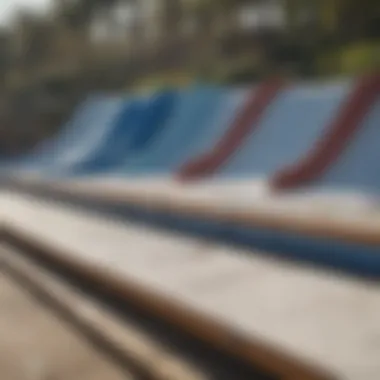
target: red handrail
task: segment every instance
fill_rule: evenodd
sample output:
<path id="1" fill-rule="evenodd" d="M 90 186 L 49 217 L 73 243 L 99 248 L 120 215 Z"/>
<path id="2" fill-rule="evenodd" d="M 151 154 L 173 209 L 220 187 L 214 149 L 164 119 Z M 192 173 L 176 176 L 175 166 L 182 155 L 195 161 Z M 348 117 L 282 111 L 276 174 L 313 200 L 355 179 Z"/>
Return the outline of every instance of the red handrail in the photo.
<path id="1" fill-rule="evenodd" d="M 355 89 L 341 108 L 336 119 L 334 119 L 326 131 L 306 157 L 290 167 L 285 168 L 276 173 L 270 182 L 273 190 L 282 190 L 294 188 L 303 185 L 319 178 L 336 160 L 342 153 L 357 130 L 362 126 L 362 122 L 369 110 L 380 94 L 380 75 L 369 75 L 361 78 L 357 83 Z"/>
<path id="2" fill-rule="evenodd" d="M 191 161 L 183 166 L 178 173 L 178 178 L 182 180 L 192 180 L 204 177 L 213 173 L 230 158 L 230 157 L 240 146 L 245 139 L 257 126 L 266 109 L 284 86 L 285 81 L 276 79 L 271 81 L 265 82 L 260 85 L 258 89 L 252 91 L 247 101 L 240 111 L 229 129 L 211 151 Z"/>

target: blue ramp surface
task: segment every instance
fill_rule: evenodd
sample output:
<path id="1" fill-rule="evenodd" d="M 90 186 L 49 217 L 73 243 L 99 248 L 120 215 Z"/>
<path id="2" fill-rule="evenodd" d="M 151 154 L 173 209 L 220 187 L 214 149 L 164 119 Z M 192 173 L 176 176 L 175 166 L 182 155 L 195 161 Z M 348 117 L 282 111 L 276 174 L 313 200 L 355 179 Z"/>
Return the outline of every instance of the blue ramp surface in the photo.
<path id="1" fill-rule="evenodd" d="M 170 115 L 172 111 L 177 98 L 176 93 L 168 91 L 156 94 L 147 98 L 135 99 L 126 103 L 121 111 L 109 126 L 102 138 L 96 141 L 95 145 L 75 164 L 69 170 L 70 174 L 77 174 L 96 173 L 108 170 L 122 163 L 129 154 L 144 148 L 151 138 L 162 131 L 163 126 Z"/>
<path id="2" fill-rule="evenodd" d="M 344 151 L 336 161 L 319 180 L 314 183 L 314 186 L 326 188 L 345 189 L 353 189 L 375 194 L 380 194 L 380 98 L 374 105 L 360 128 L 354 135 L 350 142 Z"/>
<path id="3" fill-rule="evenodd" d="M 219 171 L 216 175 L 220 177 L 243 177 L 267 175 L 272 173 L 286 165 L 296 162 L 310 149 L 325 127 L 338 110 L 340 105 L 352 87 L 352 83 L 348 81 L 343 83 L 333 84 L 302 84 L 287 89 L 280 94 L 272 104 L 268 107 L 260 124 L 241 146 L 239 150 L 231 158 Z"/>
<path id="4" fill-rule="evenodd" d="M 64 172 L 70 171 L 73 167 L 94 153 L 101 143 L 106 137 L 111 129 L 114 121 L 123 111 L 125 106 L 129 106 L 129 101 L 120 97 L 106 97 L 92 104 L 92 106 L 88 111 L 85 120 L 81 120 L 80 124 L 67 143 L 63 145 L 48 169 L 49 173 L 58 175 L 61 171 Z"/>
<path id="5" fill-rule="evenodd" d="M 177 170 L 186 161 L 213 146 L 229 126 L 238 108 L 242 103 L 245 96 L 245 91 L 234 91 L 230 92 L 216 87 L 203 87 L 199 86 L 184 91 L 180 93 L 174 109 L 161 133 L 150 140 L 144 150 L 126 159 L 125 163 L 109 175 L 142 175 L 170 173 Z"/>
<path id="6" fill-rule="evenodd" d="M 175 106 L 176 106 L 179 98 L 178 93 L 174 91 L 166 91 L 155 95 L 147 100 L 138 119 L 138 122 L 130 139 L 130 150 L 137 151 L 145 148 L 153 138 L 163 131 L 167 121 L 172 114 Z"/>
<path id="7" fill-rule="evenodd" d="M 82 174 L 103 172 L 121 164 L 130 153 L 143 148 L 153 136 L 161 132 L 164 123 L 171 113 L 177 97 L 175 92 L 164 92 L 148 97 L 135 99 L 127 101 L 123 104 L 122 109 L 110 123 L 103 126 L 99 125 L 100 132 L 104 129 L 104 134 L 100 134 L 100 138 L 93 140 L 94 145 L 82 148 L 82 157 L 80 157 L 70 166 L 66 167 L 68 175 L 78 175 Z"/>
<path id="8" fill-rule="evenodd" d="M 97 125 L 98 131 L 87 131 L 91 134 L 100 132 L 97 138 L 92 139 L 90 135 L 89 138 L 83 137 L 84 142 L 88 140 L 88 146 L 79 146 L 81 156 L 79 156 L 70 163 L 66 165 L 65 169 L 68 174 L 100 170 L 118 162 L 123 158 L 126 152 L 127 139 L 136 125 L 137 120 L 142 111 L 143 106 L 142 101 L 136 100 L 127 101 L 121 106 L 121 110 L 114 116 L 112 112 L 109 122 L 105 121 L 105 125 Z"/>
<path id="9" fill-rule="evenodd" d="M 97 105 L 101 100 L 101 96 L 92 96 L 78 106 L 69 120 L 64 124 L 59 133 L 51 138 L 44 141 L 36 147 L 33 151 L 14 160 L 5 163 L 6 169 L 24 169 L 41 168 L 46 165 L 50 165 L 53 160 L 70 144 L 74 141 L 75 137 L 81 134 L 81 130 L 87 125 L 87 120 L 91 113 L 91 109 Z"/>
<path id="10" fill-rule="evenodd" d="M 66 170 L 90 150 L 96 140 L 102 139 L 109 123 L 122 106 L 123 102 L 122 98 L 109 98 L 100 96 L 91 99 L 83 104 L 70 121 L 64 128 L 62 133 L 56 137 L 46 142 L 36 151 L 17 165 L 17 169 L 38 172 L 42 174 L 56 174 L 62 170 Z"/>

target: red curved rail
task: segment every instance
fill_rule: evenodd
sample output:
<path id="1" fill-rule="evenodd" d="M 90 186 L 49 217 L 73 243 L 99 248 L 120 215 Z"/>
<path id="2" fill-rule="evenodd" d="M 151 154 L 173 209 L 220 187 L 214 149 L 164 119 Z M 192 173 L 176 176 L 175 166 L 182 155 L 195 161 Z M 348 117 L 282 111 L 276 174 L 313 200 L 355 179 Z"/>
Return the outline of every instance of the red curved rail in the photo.
<path id="1" fill-rule="evenodd" d="M 258 124 L 266 108 L 274 99 L 280 90 L 284 85 L 284 81 L 278 79 L 262 83 L 256 91 L 252 91 L 247 101 L 236 117 L 232 125 L 222 138 L 211 151 L 191 161 L 183 166 L 178 173 L 177 177 L 182 180 L 192 180 L 204 177 L 213 173 L 228 160 L 231 155 L 236 151 L 247 136 Z"/>
<path id="2" fill-rule="evenodd" d="M 310 152 L 304 159 L 292 166 L 283 169 L 276 173 L 270 182 L 273 190 L 284 190 L 293 188 L 304 185 L 320 177 L 336 160 L 341 154 L 362 124 L 362 122 L 369 110 L 380 94 L 380 75 L 370 75 L 362 78 L 358 81 L 354 90 L 340 110 L 336 119 L 334 119 L 329 127 Z"/>

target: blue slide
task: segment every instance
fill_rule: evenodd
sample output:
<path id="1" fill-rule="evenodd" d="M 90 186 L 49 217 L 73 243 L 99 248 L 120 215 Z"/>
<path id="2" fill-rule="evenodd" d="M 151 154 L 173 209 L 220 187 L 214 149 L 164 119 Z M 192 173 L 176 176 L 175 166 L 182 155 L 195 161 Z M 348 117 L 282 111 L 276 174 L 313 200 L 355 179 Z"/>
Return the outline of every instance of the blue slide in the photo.
<path id="1" fill-rule="evenodd" d="M 226 164 L 220 168 L 217 177 L 228 178 L 266 176 L 275 172 L 284 166 L 295 162 L 305 155 L 331 119 L 338 111 L 340 105 L 346 97 L 352 86 L 352 82 L 348 81 L 343 83 L 333 84 L 312 84 L 304 83 L 284 90 L 267 109 L 259 125 Z"/>
<path id="2" fill-rule="evenodd" d="M 355 134 L 344 151 L 332 166 L 326 172 L 321 178 L 312 184 L 313 187 L 340 190 L 349 188 L 363 192 L 379 195 L 380 191 L 380 98 L 374 105 L 360 128 Z"/>
<path id="3" fill-rule="evenodd" d="M 110 176 L 130 176 L 166 174 L 171 174 L 178 170 L 180 166 L 190 158 L 194 157 L 212 147 L 228 128 L 232 121 L 237 111 L 243 104 L 245 97 L 245 90 L 228 91 L 218 87 L 196 86 L 180 93 L 174 110 L 160 134 L 152 138 L 144 150 L 138 152 L 134 155 L 128 156 L 124 163 L 115 170 L 109 173 Z"/>
<path id="4" fill-rule="evenodd" d="M 30 171 L 42 173 L 56 172 L 57 167 L 64 167 L 65 161 L 69 161 L 76 151 L 80 151 L 87 142 L 91 135 L 101 134 L 102 128 L 106 125 L 108 120 L 118 111 L 123 103 L 122 98 L 109 98 L 101 96 L 95 96 L 90 98 L 86 101 L 74 112 L 73 116 L 58 135 L 44 142 L 29 154 L 19 159 L 18 162 L 10 163 L 9 168 L 28 172 Z"/>
<path id="5" fill-rule="evenodd" d="M 104 135 L 91 146 L 87 149 L 83 149 L 83 156 L 67 170 L 69 175 L 75 174 L 77 175 L 95 173 L 102 173 L 113 168 L 125 160 L 128 155 L 144 148 L 154 136 L 162 132 L 165 122 L 172 112 L 177 100 L 177 94 L 173 91 L 164 91 L 145 98 L 131 100 L 125 104 L 121 112 L 115 117 L 106 130 Z"/>
<path id="6" fill-rule="evenodd" d="M 69 120 L 65 124 L 58 134 L 42 142 L 31 152 L 21 156 L 16 159 L 10 161 L 4 162 L 3 168 L 14 169 L 20 168 L 22 169 L 42 167 L 45 163 L 50 163 L 53 157 L 59 154 L 63 150 L 65 146 L 73 140 L 73 137 L 81 127 L 86 125 L 85 119 L 90 115 L 92 107 L 102 100 L 100 96 L 92 96 L 78 106 Z"/>

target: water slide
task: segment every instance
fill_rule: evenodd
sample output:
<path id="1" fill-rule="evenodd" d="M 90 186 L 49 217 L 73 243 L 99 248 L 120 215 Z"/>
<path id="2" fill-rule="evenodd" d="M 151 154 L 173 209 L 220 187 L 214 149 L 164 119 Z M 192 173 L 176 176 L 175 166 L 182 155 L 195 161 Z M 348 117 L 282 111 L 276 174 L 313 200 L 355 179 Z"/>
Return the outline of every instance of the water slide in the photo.
<path id="1" fill-rule="evenodd" d="M 98 96 L 91 96 L 81 103 L 74 111 L 70 119 L 64 124 L 59 133 L 50 138 L 43 141 L 32 151 L 17 158 L 17 159 L 5 162 L 4 163 L 3 167 L 7 169 L 15 169 L 20 168 L 24 169 L 43 166 L 50 163 L 52 159 L 61 153 L 66 147 L 66 146 L 71 144 L 75 136 L 87 123 L 86 118 L 88 119 L 91 114 L 91 110 L 98 105 L 102 101 L 102 97 Z"/>
<path id="2" fill-rule="evenodd" d="M 304 157 L 330 124 L 339 108 L 344 109 L 347 103 L 357 103 L 358 93 L 368 93 L 367 88 L 376 87 L 371 79 L 357 84 L 353 94 L 346 100 L 352 89 L 352 80 L 335 83 L 301 83 L 296 86 L 284 87 L 278 82 L 267 83 L 252 89 L 229 89 L 213 86 L 196 86 L 174 93 L 169 91 L 145 98 L 95 97 L 84 104 L 56 141 L 48 143 L 44 153 L 35 154 L 35 161 L 45 175 L 59 177 L 78 175 L 85 179 L 91 176 L 133 178 L 140 176 L 170 175 L 183 168 L 183 164 L 213 152 L 219 165 L 211 168 L 217 178 L 249 180 L 268 176 L 284 166 L 299 161 L 300 157 Z"/>
<path id="3" fill-rule="evenodd" d="M 227 129 L 231 123 L 237 111 L 242 104 L 246 96 L 246 90 L 227 90 L 223 88 L 208 86 L 195 86 L 179 93 L 176 105 L 161 132 L 152 138 L 145 149 L 127 157 L 124 163 L 110 173 L 109 176 L 119 176 L 130 177 L 152 175 L 168 175 L 178 170 L 180 166 L 190 158 L 203 153 L 216 143 Z"/>
<path id="4" fill-rule="evenodd" d="M 161 93 L 146 97 L 125 98 L 121 97 L 100 96 L 94 97 L 87 101 L 83 105 L 73 116 L 70 122 L 65 126 L 60 134 L 54 138 L 47 141 L 28 157 L 20 161 L 19 169 L 36 172 L 50 177 L 61 177 L 79 175 L 84 173 L 104 171 L 120 164 L 131 150 L 141 148 L 148 143 L 150 138 L 159 132 L 160 128 L 172 110 L 176 96 L 173 92 L 166 91 Z"/>
<path id="5" fill-rule="evenodd" d="M 95 152 L 97 148 L 106 138 L 112 128 L 114 121 L 124 112 L 126 108 L 132 107 L 134 102 L 138 102 L 138 100 L 132 100 L 120 97 L 106 97 L 94 107 L 91 109 L 90 114 L 85 123 L 79 127 L 77 131 L 74 135 L 70 145 L 65 147 L 47 169 L 48 174 L 56 176 L 67 175 L 73 167 Z"/>
<path id="6" fill-rule="evenodd" d="M 272 181 L 273 188 L 278 190 L 287 189 L 294 189 L 301 186 L 313 183 L 319 187 L 349 187 L 378 193 L 380 189 L 379 165 L 380 159 L 379 139 L 380 135 L 380 76 L 367 76 L 358 81 L 351 95 L 343 105 L 337 116 L 331 123 L 324 134 L 318 139 L 313 148 L 304 158 L 288 168 L 280 170 L 274 177 Z"/>
<path id="7" fill-rule="evenodd" d="M 89 149 L 93 140 L 102 138 L 105 130 L 110 122 L 125 105 L 125 99 L 118 97 L 114 97 L 96 96 L 91 98 L 83 104 L 63 128 L 61 133 L 55 137 L 45 142 L 27 157 L 25 157 L 16 165 L 12 168 L 25 173 L 52 176 L 58 175 L 64 171 L 81 157 L 86 148 Z"/>
<path id="8" fill-rule="evenodd" d="M 163 91 L 143 99 L 135 100 L 126 105 L 122 111 L 109 126 L 104 136 L 93 145 L 90 151 L 85 150 L 82 158 L 77 161 L 70 169 L 70 174 L 100 173 L 111 169 L 119 164 L 130 154 L 144 148 L 152 138 L 161 132 L 175 105 L 177 98 L 177 94 L 173 91 Z"/>
<path id="9" fill-rule="evenodd" d="M 62 178 L 74 176 L 104 176 L 108 170 L 110 176 L 116 175 L 147 174 L 155 171 L 169 173 L 172 167 L 177 168 L 185 159 L 201 154 L 216 142 L 229 126 L 246 97 L 247 90 L 237 89 L 228 90 L 218 87 L 197 86 L 177 93 L 167 91 L 145 98 L 124 99 L 120 97 L 96 97 L 86 102 L 56 138 L 44 143 L 44 147 L 33 153 L 34 165 L 26 165 L 26 160 L 22 161 L 21 169 L 51 177 Z"/>
<path id="10" fill-rule="evenodd" d="M 372 194 L 378 197 L 380 193 L 380 100 L 379 96 L 376 102 L 363 122 L 362 127 L 356 132 L 353 140 L 349 142 L 346 148 L 336 160 L 335 163 L 328 168 L 319 179 L 314 182 L 314 186 L 319 188 L 339 190 L 344 189 L 352 189 L 356 192 Z"/>
<path id="11" fill-rule="evenodd" d="M 143 112 L 140 115 L 137 125 L 131 138 L 130 148 L 134 151 L 138 150 L 145 149 L 149 144 L 158 134 L 162 132 L 168 120 L 176 107 L 178 99 L 178 91 L 164 91 L 148 99 L 144 106 Z"/>
<path id="12" fill-rule="evenodd" d="M 285 86 L 283 80 L 273 80 L 262 84 L 258 88 L 251 91 L 244 104 L 237 114 L 235 119 L 231 125 L 218 142 L 207 152 L 203 155 L 185 164 L 178 173 L 178 178 L 182 180 L 190 180 L 205 177 L 216 171 L 222 164 L 226 162 L 233 153 L 239 148 L 243 141 L 247 138 L 249 134 L 253 133 L 256 127 L 268 106 L 278 94 L 280 90 Z"/>
<path id="13" fill-rule="evenodd" d="M 67 173 L 78 175 L 90 171 L 99 171 L 104 170 L 109 166 L 117 164 L 118 160 L 124 155 L 123 144 L 133 130 L 142 111 L 143 105 L 141 100 L 129 100 L 124 106 L 120 113 L 116 115 L 112 121 L 104 131 L 104 135 L 100 138 L 95 140 L 89 139 L 89 146 L 82 150 L 83 154 L 66 167 Z"/>
<path id="14" fill-rule="evenodd" d="M 252 178 L 266 177 L 285 165 L 295 162 L 307 153 L 319 137 L 351 90 L 352 86 L 351 80 L 337 83 L 304 83 L 284 89 L 268 107 L 256 128 L 254 133 L 249 135 L 227 162 L 219 168 L 215 175 L 219 178 L 227 179 Z"/>

